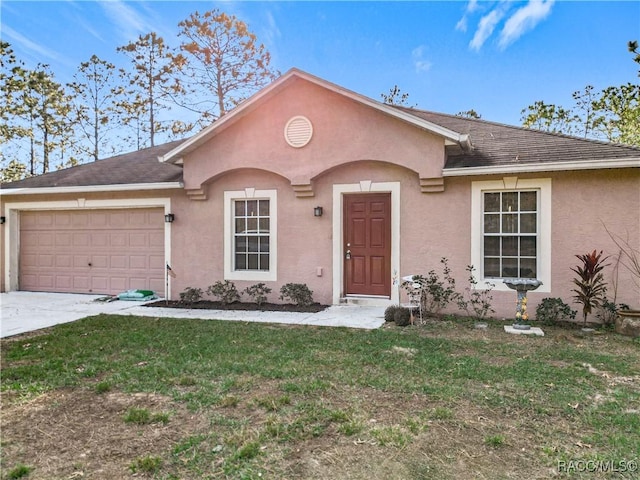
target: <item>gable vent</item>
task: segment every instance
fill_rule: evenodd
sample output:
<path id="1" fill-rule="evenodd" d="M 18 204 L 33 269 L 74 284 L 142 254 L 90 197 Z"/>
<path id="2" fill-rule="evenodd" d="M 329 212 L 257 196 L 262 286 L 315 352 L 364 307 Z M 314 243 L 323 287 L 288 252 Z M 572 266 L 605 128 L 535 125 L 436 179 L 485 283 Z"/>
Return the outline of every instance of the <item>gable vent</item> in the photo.
<path id="1" fill-rule="evenodd" d="M 300 148 L 306 146 L 312 138 L 313 132 L 313 128 L 309 119 L 303 116 L 295 116 L 288 121 L 285 127 L 284 132 L 285 139 L 289 145 L 295 148 Z"/>

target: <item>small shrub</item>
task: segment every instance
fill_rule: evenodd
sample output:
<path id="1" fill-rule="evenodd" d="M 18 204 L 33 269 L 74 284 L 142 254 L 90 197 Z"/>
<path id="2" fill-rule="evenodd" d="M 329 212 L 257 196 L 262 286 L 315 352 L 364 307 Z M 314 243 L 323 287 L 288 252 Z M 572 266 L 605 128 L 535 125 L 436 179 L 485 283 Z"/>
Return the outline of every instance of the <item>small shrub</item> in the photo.
<path id="1" fill-rule="evenodd" d="M 247 287 L 244 291 L 249 297 L 253 299 L 255 303 L 260 306 L 267 301 L 267 295 L 271 293 L 272 289 L 263 283 L 260 283 Z"/>
<path id="2" fill-rule="evenodd" d="M 11 479 L 13 480 L 22 478 L 30 474 L 34 469 L 34 468 L 22 464 L 18 464 L 12 469 L 7 473 L 7 479 Z"/>
<path id="3" fill-rule="evenodd" d="M 289 283 L 282 286 L 280 290 L 280 300 L 289 300 L 297 305 L 304 306 L 308 306 L 314 303 L 312 296 L 313 293 L 306 284 Z"/>
<path id="4" fill-rule="evenodd" d="M 191 304 L 197 302 L 202 298 L 203 293 L 202 289 L 198 288 L 191 287 L 187 287 L 184 291 L 180 293 L 180 303 Z"/>
<path id="5" fill-rule="evenodd" d="M 460 295 L 455 289 L 455 281 L 451 276 L 451 271 L 448 265 L 448 260 L 444 257 L 439 261 L 443 265 L 442 280 L 434 270 L 429 271 L 426 277 L 419 275 L 414 275 L 411 281 L 402 283 L 410 298 L 415 295 L 415 290 L 414 286 L 416 283 L 421 285 L 421 296 L 420 300 L 423 311 L 433 315 L 439 315 L 442 310 L 450 303 L 459 300 Z"/>
<path id="6" fill-rule="evenodd" d="M 395 321 L 395 315 L 397 311 L 397 310 L 401 308 L 399 305 L 390 305 L 392 306 L 388 306 L 385 310 L 384 315 L 385 322 L 390 323 Z"/>
<path id="7" fill-rule="evenodd" d="M 601 321 L 604 326 L 609 327 L 614 326 L 619 310 L 629 310 L 629 305 L 623 303 L 617 304 L 614 302 L 608 300 L 606 295 L 598 307 L 596 317 Z"/>
<path id="8" fill-rule="evenodd" d="M 469 286 L 465 288 L 466 295 L 461 295 L 457 300 L 458 307 L 467 312 L 467 314 L 479 320 L 483 320 L 491 313 L 495 312 L 492 306 L 493 297 L 491 293 L 496 284 L 488 283 L 488 288 L 484 289 L 477 289 L 478 281 L 474 275 L 475 268 L 472 264 L 465 268 L 469 274 L 468 280 Z"/>
<path id="9" fill-rule="evenodd" d="M 409 309 L 404 307 L 398 307 L 395 312 L 394 317 L 394 321 L 397 326 L 406 326 L 410 325 L 411 321 L 411 313 Z"/>
<path id="10" fill-rule="evenodd" d="M 602 270 L 610 264 L 604 264 L 608 257 L 602 257 L 603 252 L 592 251 L 594 252 L 578 255 L 574 255 L 582 262 L 577 266 L 570 269 L 578 275 L 573 281 L 577 288 L 573 289 L 575 303 L 582 304 L 583 325 L 586 326 L 588 315 L 592 313 L 593 309 L 599 307 L 601 304 L 606 292 L 606 284 Z"/>
<path id="11" fill-rule="evenodd" d="M 212 285 L 207 288 L 207 294 L 208 294 L 217 298 L 224 304 L 230 304 L 236 302 L 240 300 L 240 294 L 237 289 L 234 283 L 228 280 L 223 281 L 225 282 L 219 281 Z"/>
<path id="12" fill-rule="evenodd" d="M 536 309 L 536 320 L 545 325 L 552 325 L 561 322 L 567 322 L 576 318 L 577 311 L 570 308 L 570 306 L 563 302 L 561 298 L 544 298 L 538 305 Z"/>

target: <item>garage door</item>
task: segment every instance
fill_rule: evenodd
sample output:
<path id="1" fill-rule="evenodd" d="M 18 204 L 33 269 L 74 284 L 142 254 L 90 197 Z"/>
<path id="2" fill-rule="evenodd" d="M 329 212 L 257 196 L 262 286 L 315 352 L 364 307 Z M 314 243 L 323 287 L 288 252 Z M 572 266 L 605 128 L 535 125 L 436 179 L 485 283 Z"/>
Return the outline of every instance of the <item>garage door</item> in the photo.
<path id="1" fill-rule="evenodd" d="M 164 209 L 152 208 L 146 209 L 20 212 L 20 245 L 19 286 L 20 290 L 33 291 L 106 294 L 115 294 L 131 289 L 150 289 L 160 293 L 164 293 Z"/>

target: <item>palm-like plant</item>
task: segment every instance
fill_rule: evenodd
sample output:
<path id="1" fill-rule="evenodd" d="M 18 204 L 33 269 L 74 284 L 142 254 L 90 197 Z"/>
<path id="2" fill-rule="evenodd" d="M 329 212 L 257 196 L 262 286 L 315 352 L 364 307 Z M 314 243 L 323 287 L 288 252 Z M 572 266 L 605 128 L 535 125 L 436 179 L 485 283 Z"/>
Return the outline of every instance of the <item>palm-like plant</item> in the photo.
<path id="1" fill-rule="evenodd" d="M 599 306 L 606 292 L 606 284 L 602 270 L 610 264 L 604 264 L 608 257 L 602 257 L 603 252 L 592 251 L 594 252 L 575 256 L 583 263 L 574 268 L 570 268 L 578 275 L 573 281 L 577 288 L 573 289 L 575 301 L 582 305 L 583 321 L 584 326 L 586 326 L 587 318 L 594 308 Z"/>

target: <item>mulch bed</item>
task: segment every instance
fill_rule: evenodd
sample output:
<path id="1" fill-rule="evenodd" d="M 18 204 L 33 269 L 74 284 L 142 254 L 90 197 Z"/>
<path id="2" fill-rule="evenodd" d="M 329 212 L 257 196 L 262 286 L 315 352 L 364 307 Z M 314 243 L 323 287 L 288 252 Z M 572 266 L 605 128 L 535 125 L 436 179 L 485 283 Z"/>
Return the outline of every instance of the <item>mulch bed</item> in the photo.
<path id="1" fill-rule="evenodd" d="M 235 302 L 230 304 L 226 304 L 216 301 L 203 300 L 189 303 L 176 300 L 162 300 L 151 303 L 144 304 L 148 307 L 176 308 L 189 309 L 231 310 L 258 311 L 296 312 L 301 313 L 316 313 L 322 311 L 329 306 L 316 303 L 306 306 L 291 304 L 280 304 L 264 303 L 260 305 L 256 303 L 240 302 Z"/>

